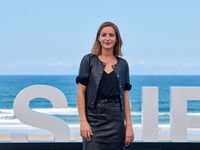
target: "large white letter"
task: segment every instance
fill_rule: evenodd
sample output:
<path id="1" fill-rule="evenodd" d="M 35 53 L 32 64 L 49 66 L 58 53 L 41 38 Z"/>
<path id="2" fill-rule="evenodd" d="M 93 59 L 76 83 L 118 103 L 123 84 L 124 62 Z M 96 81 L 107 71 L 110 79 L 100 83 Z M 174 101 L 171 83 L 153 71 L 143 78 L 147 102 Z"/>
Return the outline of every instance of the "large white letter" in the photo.
<path id="1" fill-rule="evenodd" d="M 158 142 L 158 87 L 142 87 L 142 138 L 143 142 Z"/>
<path id="2" fill-rule="evenodd" d="M 55 137 L 55 139 L 54 137 L 55 142 L 68 142 L 70 139 L 70 135 L 69 128 L 66 123 L 62 120 L 53 116 L 36 112 L 30 109 L 29 104 L 30 101 L 35 98 L 44 98 L 49 100 L 52 104 L 53 108 L 67 108 L 68 104 L 64 94 L 59 90 L 56 88 L 50 86 L 42 85 L 34 85 L 36 86 L 31 86 L 24 89 L 17 95 L 14 101 L 13 108 L 15 116 L 22 122 L 28 125 L 29 125 L 43 129 L 47 130 L 53 133 Z M 14 135 L 17 136 L 19 135 Z"/>
<path id="3" fill-rule="evenodd" d="M 200 87 L 171 87 L 170 92 L 171 96 L 170 101 L 170 138 L 172 142 L 187 142 L 187 128 L 200 128 L 200 117 L 194 116 L 187 116 L 187 100 L 200 100 Z"/>

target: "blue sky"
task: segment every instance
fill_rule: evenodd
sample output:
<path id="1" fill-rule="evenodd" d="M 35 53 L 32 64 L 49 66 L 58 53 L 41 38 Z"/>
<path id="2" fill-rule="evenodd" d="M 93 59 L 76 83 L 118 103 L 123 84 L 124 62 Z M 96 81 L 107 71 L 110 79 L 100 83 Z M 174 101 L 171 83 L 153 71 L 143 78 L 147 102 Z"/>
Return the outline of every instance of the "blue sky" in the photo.
<path id="1" fill-rule="evenodd" d="M 77 75 L 81 58 L 90 52 L 94 42 L 97 30 L 102 23 L 106 21 L 112 21 L 118 26 L 124 43 L 122 49 L 123 57 L 129 62 L 130 74 L 135 75 L 200 75 L 200 0 L 133 0 L 121 1 L 117 0 L 109 1 L 103 0 L 99 1 L 79 0 L 72 1 L 66 0 L 16 0 L 0 0 L 0 75 L 31 74 L 35 75 L 70 74 Z"/>

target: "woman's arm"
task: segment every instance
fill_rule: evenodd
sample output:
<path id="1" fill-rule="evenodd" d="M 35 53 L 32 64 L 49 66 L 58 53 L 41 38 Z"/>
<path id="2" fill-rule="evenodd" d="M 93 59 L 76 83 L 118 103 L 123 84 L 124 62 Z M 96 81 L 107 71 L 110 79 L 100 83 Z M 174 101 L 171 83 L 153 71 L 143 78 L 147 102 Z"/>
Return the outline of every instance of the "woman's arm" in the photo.
<path id="1" fill-rule="evenodd" d="M 127 90 L 125 91 L 124 92 L 124 112 L 126 123 L 125 139 L 125 146 L 128 146 L 132 141 L 133 143 L 134 138 L 134 134 L 132 126 L 131 116 L 130 109 L 130 103 L 129 99 L 128 90 Z"/>
<path id="2" fill-rule="evenodd" d="M 78 83 L 77 101 L 78 110 L 79 114 L 80 122 L 80 135 L 85 139 L 88 141 L 92 140 L 91 139 L 91 135 L 93 135 L 92 132 L 91 128 L 86 118 L 85 109 L 85 96 L 86 86 L 85 86 L 80 83 Z"/>

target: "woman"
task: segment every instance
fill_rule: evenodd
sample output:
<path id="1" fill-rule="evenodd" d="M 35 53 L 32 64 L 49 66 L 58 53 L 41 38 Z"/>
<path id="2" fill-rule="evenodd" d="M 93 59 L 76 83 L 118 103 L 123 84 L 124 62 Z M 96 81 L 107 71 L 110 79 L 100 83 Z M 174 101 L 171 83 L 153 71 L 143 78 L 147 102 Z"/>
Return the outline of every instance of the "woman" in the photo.
<path id="1" fill-rule="evenodd" d="M 78 108 L 80 120 L 80 135 L 87 141 L 87 145 L 89 150 L 99 150 L 103 149 L 114 150 L 123 150 L 124 146 L 128 146 L 134 139 L 134 134 L 132 126 L 130 111 L 130 104 L 129 99 L 128 92 L 131 88 L 129 77 L 129 70 L 127 62 L 119 56 L 122 56 L 121 50 L 122 42 L 119 31 L 116 25 L 111 22 L 104 22 L 100 27 L 98 31 L 96 36 L 96 40 L 92 49 L 92 53 L 84 56 L 81 62 L 78 75 L 76 79 L 76 83 L 78 84 L 77 101 Z"/>

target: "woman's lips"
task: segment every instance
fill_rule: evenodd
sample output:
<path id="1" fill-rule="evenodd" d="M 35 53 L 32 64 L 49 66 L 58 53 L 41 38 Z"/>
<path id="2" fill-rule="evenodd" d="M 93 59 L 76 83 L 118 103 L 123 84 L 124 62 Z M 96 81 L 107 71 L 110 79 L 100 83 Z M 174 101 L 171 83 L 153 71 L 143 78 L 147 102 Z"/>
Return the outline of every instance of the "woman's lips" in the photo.
<path id="1" fill-rule="evenodd" d="M 105 43 L 106 45 L 110 45 L 112 43 Z"/>

